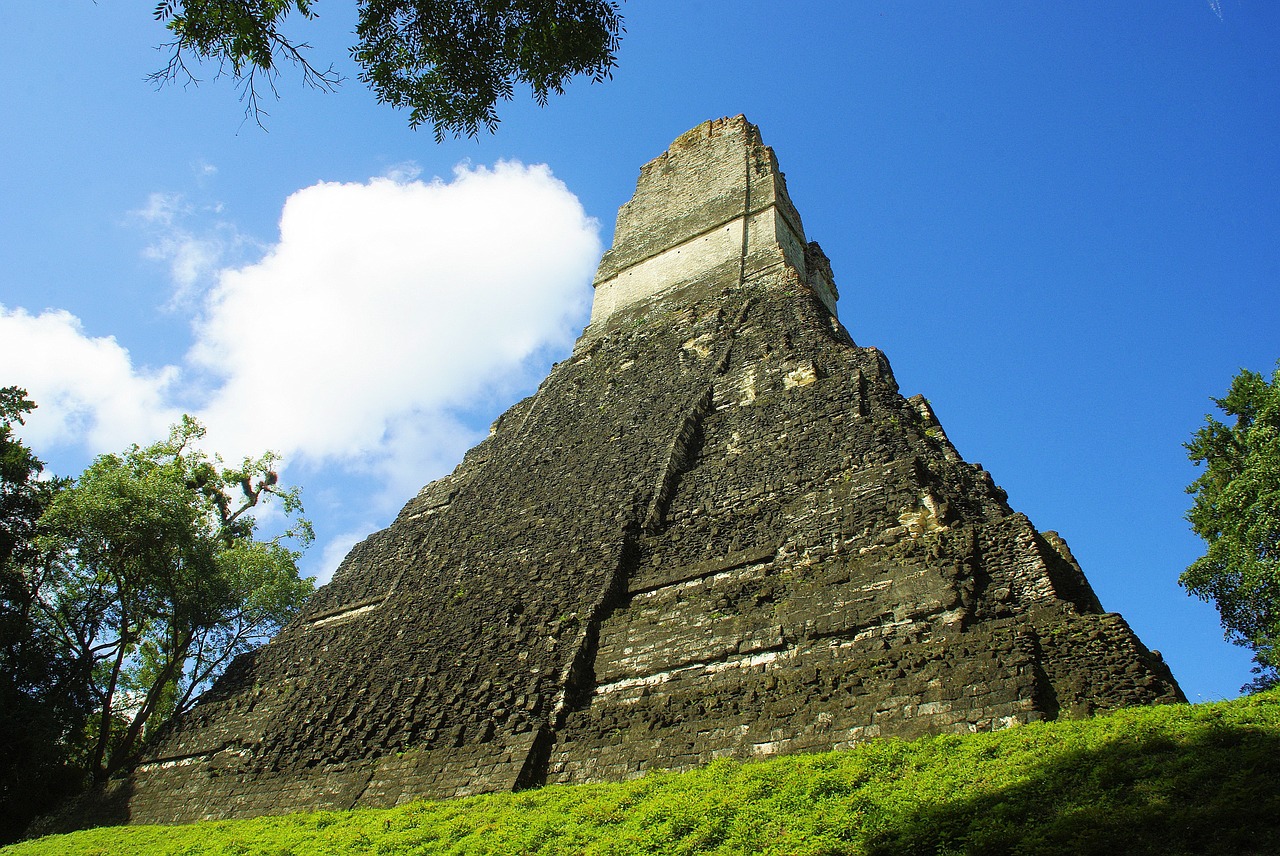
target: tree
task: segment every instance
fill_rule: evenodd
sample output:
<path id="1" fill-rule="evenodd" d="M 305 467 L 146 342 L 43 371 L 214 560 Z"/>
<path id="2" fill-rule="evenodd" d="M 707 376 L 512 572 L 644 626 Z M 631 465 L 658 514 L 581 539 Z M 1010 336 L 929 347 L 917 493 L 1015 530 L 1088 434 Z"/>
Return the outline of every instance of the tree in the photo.
<path id="1" fill-rule="evenodd" d="M 0 387 L 0 843 L 17 839 L 31 819 L 74 790 L 79 781 L 77 744 L 88 705 L 84 676 L 75 663 L 57 655 L 57 643 L 35 619 L 36 590 L 34 569 L 40 564 L 35 542 L 37 520 L 65 481 L 41 478 L 45 466 L 12 432 L 35 407 L 22 388 Z"/>
<path id="2" fill-rule="evenodd" d="M 35 404 L 27 398 L 25 389 L 11 386 L 0 389 L 0 569 L 10 573 L 20 563 L 29 559 L 37 520 L 57 487 L 57 482 L 42 482 L 40 478 L 45 465 L 24 444 L 13 436 L 13 426 L 24 424 L 24 415 L 35 409 Z M 14 577 L 5 576 L 6 581 Z"/>
<path id="3" fill-rule="evenodd" d="M 87 724 L 83 767 L 97 781 L 131 764 L 144 740 L 166 721 L 182 713 L 236 655 L 260 644 L 292 617 L 313 588 L 312 580 L 298 578 L 297 553 L 286 542 L 309 543 L 311 527 L 303 517 L 297 489 L 281 489 L 270 452 L 233 469 L 193 448 L 205 429 L 185 415 L 166 441 L 97 458 L 74 484 L 57 493 L 41 517 L 38 542 L 43 556 L 36 605 L 39 620 L 86 677 L 92 713 Z M 273 498 L 279 501 L 289 525 L 279 537 L 255 539 L 256 522 L 250 510 Z"/>
<path id="4" fill-rule="evenodd" d="M 82 723 L 86 703 L 74 670 L 64 659 L 49 655 L 52 645 L 31 616 L 35 595 L 30 571 L 37 559 L 34 542 L 37 521 L 61 483 L 40 478 L 45 465 L 22 443 L 13 436 L 13 430 L 35 406 L 22 388 L 0 388 L 0 806 L 0 842 L 15 839 L 34 815 L 50 806 L 76 785 L 74 752 L 68 745 Z"/>
<path id="5" fill-rule="evenodd" d="M 374 90 L 379 102 L 410 110 L 409 125 L 431 124 L 438 143 L 446 134 L 476 136 L 481 126 L 493 133 L 498 123 L 496 103 L 513 97 L 515 84 L 528 84 L 537 102 L 544 107 L 550 94 L 562 94 L 566 81 L 580 74 L 600 83 L 611 76 L 623 26 L 616 0 L 360 0 L 355 44 L 349 51 L 361 68 L 360 79 Z M 172 34 L 168 64 L 150 77 L 157 85 L 176 80 L 196 82 L 187 60 L 210 61 L 239 83 L 247 114 L 261 122 L 260 81 L 273 93 L 280 63 L 298 66 L 306 85 L 330 91 L 343 81 L 332 65 L 322 71 L 307 59 L 308 43 L 293 41 L 282 29 L 292 11 L 303 20 L 315 19 L 314 0 L 159 0 L 154 15 Z"/>
<path id="6" fill-rule="evenodd" d="M 1210 416 L 1186 446 L 1190 460 L 1207 468 L 1187 490 L 1196 497 L 1187 517 L 1196 533 L 1208 543 L 1207 553 L 1186 569 L 1179 581 L 1190 593 L 1217 605 L 1228 640 L 1254 651 L 1256 679 L 1244 690 L 1259 690 L 1280 683 L 1280 362 L 1269 383 L 1260 373 L 1241 369 L 1224 398 L 1213 400 L 1235 424 L 1227 425 Z"/>

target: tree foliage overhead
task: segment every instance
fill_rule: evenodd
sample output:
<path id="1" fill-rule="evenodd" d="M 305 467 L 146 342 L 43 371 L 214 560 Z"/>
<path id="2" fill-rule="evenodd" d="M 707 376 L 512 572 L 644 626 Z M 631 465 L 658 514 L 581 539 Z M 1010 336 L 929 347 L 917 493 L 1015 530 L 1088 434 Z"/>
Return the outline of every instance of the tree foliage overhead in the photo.
<path id="1" fill-rule="evenodd" d="M 360 79 L 372 88 L 380 102 L 408 110 L 410 127 L 429 124 L 439 142 L 446 134 L 476 136 L 482 127 L 491 133 L 497 128 L 497 101 L 512 99 L 517 84 L 527 85 L 540 106 L 578 74 L 600 83 L 612 75 L 623 24 L 616 0 L 360 0 L 352 56 L 361 67 Z M 307 43 L 293 41 L 282 28 L 293 11 L 302 19 L 314 19 L 315 0 L 159 0 L 154 16 L 173 33 L 168 64 L 150 77 L 159 84 L 176 79 L 196 80 L 186 61 L 213 62 L 240 83 L 249 114 L 261 118 L 259 81 L 274 91 L 277 70 L 282 62 L 299 66 L 306 84 L 323 89 L 334 89 L 342 80 L 331 65 L 322 71 L 307 59 Z"/>
<path id="2" fill-rule="evenodd" d="M 1234 378 L 1227 396 L 1214 401 L 1235 422 L 1228 425 L 1210 416 L 1186 446 L 1190 459 L 1206 469 L 1187 491 L 1196 497 L 1187 517 L 1196 533 L 1208 543 L 1207 552 L 1184 572 L 1179 581 L 1192 594 L 1217 605 L 1228 640 L 1253 650 L 1257 666 L 1253 690 L 1280 683 L 1280 366 L 1269 381 L 1259 373 L 1243 370 Z"/>

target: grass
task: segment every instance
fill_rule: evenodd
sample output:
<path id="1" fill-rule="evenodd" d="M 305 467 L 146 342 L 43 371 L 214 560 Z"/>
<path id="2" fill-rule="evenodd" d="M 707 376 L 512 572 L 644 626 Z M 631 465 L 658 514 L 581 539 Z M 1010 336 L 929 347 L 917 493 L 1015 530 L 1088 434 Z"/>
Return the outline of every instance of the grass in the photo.
<path id="1" fill-rule="evenodd" d="M 847 752 L 795 756 L 742 764 L 723 761 L 686 773 L 656 773 L 625 783 L 566 786 L 377 810 L 314 813 L 172 827 L 120 827 L 53 836 L 0 849 L 3 856 L 140 854 L 144 856 L 325 856 L 329 854 L 544 854 L 822 854 L 984 854 L 1127 854 L 1280 854 L 1280 691 L 1228 702 L 1126 710 L 1093 719 L 1023 726 L 992 734 L 940 736 L 911 742 L 880 740 Z"/>

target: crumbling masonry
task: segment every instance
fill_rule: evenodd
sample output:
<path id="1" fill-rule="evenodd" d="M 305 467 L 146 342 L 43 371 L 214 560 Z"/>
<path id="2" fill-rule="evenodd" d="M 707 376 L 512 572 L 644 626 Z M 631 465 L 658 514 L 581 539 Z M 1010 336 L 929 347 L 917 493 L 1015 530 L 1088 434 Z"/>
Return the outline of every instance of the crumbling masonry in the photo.
<path id="1" fill-rule="evenodd" d="M 256 654 L 240 658 L 201 702 L 157 743 L 127 780 L 113 784 L 99 821 L 166 822 L 396 803 L 564 782 L 623 779 L 653 768 L 686 768 L 709 761 L 838 748 L 880 736 L 987 730 L 1130 705 L 1183 700 L 1167 667 L 1116 614 L 1105 613 L 1063 540 L 1013 511 L 986 471 L 961 459 L 922 397 L 902 398 L 884 354 L 855 344 L 835 318 L 836 289 L 828 260 L 804 232 L 773 153 L 743 116 L 700 124 L 642 169 L 635 196 L 619 213 L 615 242 L 600 264 L 591 321 L 569 358 L 555 367 L 536 393 L 508 410 L 452 474 L 423 488 L 389 527 L 357 545 L 299 618 Z"/>

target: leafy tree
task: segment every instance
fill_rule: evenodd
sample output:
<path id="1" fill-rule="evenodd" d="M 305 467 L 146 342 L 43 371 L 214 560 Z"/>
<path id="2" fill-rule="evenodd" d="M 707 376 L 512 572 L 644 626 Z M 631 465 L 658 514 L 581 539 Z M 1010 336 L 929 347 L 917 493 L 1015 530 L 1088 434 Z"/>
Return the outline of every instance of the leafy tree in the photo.
<path id="1" fill-rule="evenodd" d="M 197 421 L 185 416 L 166 441 L 97 458 L 74 485 L 58 492 L 41 518 L 39 544 L 45 556 L 36 603 L 40 621 L 55 637 L 68 658 L 85 671 L 93 714 L 87 722 L 84 767 L 95 780 L 103 779 L 132 762 L 143 740 L 170 718 L 182 713 L 233 657 L 263 642 L 295 613 L 312 589 L 311 579 L 298 579 L 297 553 L 285 544 L 291 539 L 305 546 L 312 538 L 310 526 L 303 517 L 297 489 L 280 488 L 271 453 L 232 468 L 192 447 L 205 433 Z M 256 521 L 249 511 L 270 498 L 278 500 L 289 523 L 282 536 L 265 540 L 255 538 Z"/>
<path id="2" fill-rule="evenodd" d="M 36 592 L 33 570 L 38 564 L 35 536 L 37 521 L 63 481 L 41 478 L 44 466 L 31 450 L 13 436 L 13 430 L 35 406 L 22 388 L 0 387 L 0 843 L 16 839 L 34 816 L 45 810 L 76 787 L 79 780 L 75 742 L 83 724 L 87 703 L 82 675 L 74 663 L 56 655 L 57 644 L 33 618 Z"/>
<path id="3" fill-rule="evenodd" d="M 26 390 L 11 386 L 0 389 L 0 568 L 9 568 L 11 560 L 21 562 L 32 541 L 36 522 L 51 494 L 52 484 L 40 482 L 40 477 L 45 465 L 22 442 L 13 437 L 13 426 L 24 424 L 24 415 L 35 409 L 35 403 L 26 398 Z"/>
<path id="4" fill-rule="evenodd" d="M 1196 497 L 1188 518 L 1195 532 L 1209 544 L 1205 555 L 1188 567 L 1179 580 L 1190 593 L 1217 605 L 1228 640 L 1254 651 L 1257 678 L 1245 690 L 1261 690 L 1280 682 L 1280 363 L 1269 383 L 1261 374 L 1243 369 L 1234 379 L 1227 396 L 1214 402 L 1235 424 L 1225 424 L 1210 416 L 1186 446 L 1190 460 L 1207 468 L 1187 490 Z"/>
<path id="5" fill-rule="evenodd" d="M 598 83 L 610 77 L 623 27 L 616 0 L 360 0 L 355 44 L 349 51 L 362 69 L 360 79 L 372 88 L 380 102 L 408 109 L 411 128 L 430 123 L 438 143 L 446 134 L 476 136 L 481 126 L 492 133 L 497 127 L 496 102 L 513 98 L 515 84 L 527 84 L 541 106 L 574 76 L 585 75 Z M 262 80 L 272 93 L 280 63 L 298 66 L 307 85 L 330 91 L 342 82 L 332 65 L 322 71 L 307 59 L 308 44 L 291 40 L 282 29 L 292 11 L 307 21 L 316 17 L 314 0 L 159 0 L 154 15 L 172 34 L 169 63 L 151 76 L 152 82 L 195 81 L 186 60 L 212 61 L 239 82 L 247 113 L 260 122 L 259 85 Z"/>

